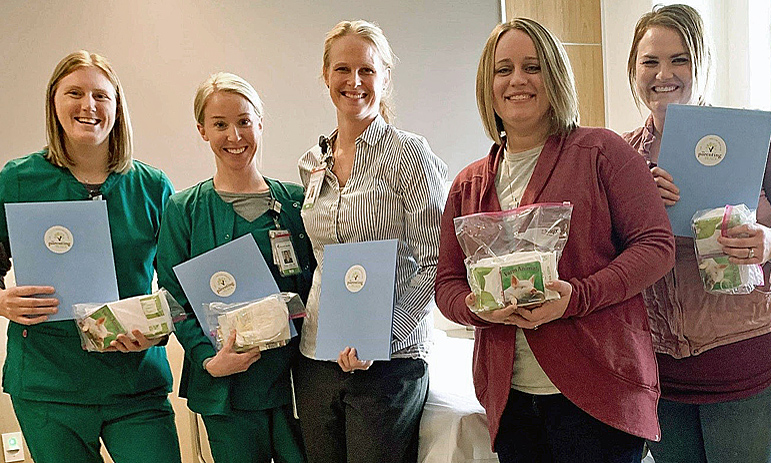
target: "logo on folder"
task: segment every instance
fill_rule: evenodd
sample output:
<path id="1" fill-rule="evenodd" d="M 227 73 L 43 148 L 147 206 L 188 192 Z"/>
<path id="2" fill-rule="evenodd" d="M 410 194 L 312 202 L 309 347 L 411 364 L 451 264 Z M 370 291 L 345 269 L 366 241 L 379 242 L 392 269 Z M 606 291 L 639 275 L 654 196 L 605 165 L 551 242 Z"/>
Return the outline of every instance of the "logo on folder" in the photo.
<path id="1" fill-rule="evenodd" d="M 356 293 L 360 291 L 364 286 L 366 282 L 366 271 L 363 266 L 359 265 L 352 265 L 347 271 L 345 275 L 345 285 L 346 289 L 352 293 Z"/>
<path id="2" fill-rule="evenodd" d="M 706 135 L 699 140 L 696 145 L 695 152 L 696 159 L 703 165 L 710 167 L 718 164 L 725 158 L 726 152 L 726 143 L 722 138 L 716 135 Z"/>
<path id="3" fill-rule="evenodd" d="M 210 279 L 210 286 L 212 291 L 219 297 L 227 297 L 232 295 L 236 289 L 236 280 L 231 274 L 225 271 L 219 271 L 214 273 Z"/>
<path id="4" fill-rule="evenodd" d="M 56 225 L 49 228 L 44 235 L 44 240 L 46 248 L 57 254 L 62 254 L 68 252 L 72 247 L 74 243 L 73 235 L 71 231 L 65 227 L 60 225 Z"/>

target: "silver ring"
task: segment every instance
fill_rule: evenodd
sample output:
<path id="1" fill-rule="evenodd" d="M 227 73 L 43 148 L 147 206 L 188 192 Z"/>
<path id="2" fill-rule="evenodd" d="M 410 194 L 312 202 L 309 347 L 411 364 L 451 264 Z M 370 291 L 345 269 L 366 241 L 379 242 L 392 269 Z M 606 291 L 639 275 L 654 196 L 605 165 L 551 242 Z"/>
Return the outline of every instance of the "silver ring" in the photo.
<path id="1" fill-rule="evenodd" d="M 753 249 L 752 247 L 748 249 L 748 255 L 747 259 L 750 259 L 754 258 L 754 247 Z"/>
<path id="2" fill-rule="evenodd" d="M 537 330 L 539 327 L 539 325 L 535 325 L 533 328 L 533 330 Z"/>

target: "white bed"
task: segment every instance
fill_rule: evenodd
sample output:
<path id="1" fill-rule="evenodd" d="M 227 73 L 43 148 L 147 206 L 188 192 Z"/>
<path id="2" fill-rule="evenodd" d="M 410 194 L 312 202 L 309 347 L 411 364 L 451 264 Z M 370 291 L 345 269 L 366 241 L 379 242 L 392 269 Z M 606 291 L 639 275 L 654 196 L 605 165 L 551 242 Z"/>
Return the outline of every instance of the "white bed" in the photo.
<path id="1" fill-rule="evenodd" d="M 471 369 L 473 340 L 450 337 L 442 330 L 434 329 L 434 345 L 428 358 L 430 379 L 429 394 L 420 425 L 419 463 L 468 463 L 475 462 L 498 463 L 497 457 L 491 450 L 486 416 L 474 393 Z M 462 333 L 461 325 L 448 326 L 448 320 L 440 320 L 437 316 L 437 325 L 456 333 Z M 649 453 L 641 463 L 654 463 L 653 457 Z"/>
<path id="2" fill-rule="evenodd" d="M 474 393 L 471 370 L 473 340 L 450 337 L 442 330 L 436 329 L 434 333 L 434 344 L 428 359 L 430 380 L 428 397 L 423 414 L 420 427 L 419 461 L 423 463 L 464 463 L 473 462 L 498 463 L 498 458 L 491 452 L 486 416 Z"/>

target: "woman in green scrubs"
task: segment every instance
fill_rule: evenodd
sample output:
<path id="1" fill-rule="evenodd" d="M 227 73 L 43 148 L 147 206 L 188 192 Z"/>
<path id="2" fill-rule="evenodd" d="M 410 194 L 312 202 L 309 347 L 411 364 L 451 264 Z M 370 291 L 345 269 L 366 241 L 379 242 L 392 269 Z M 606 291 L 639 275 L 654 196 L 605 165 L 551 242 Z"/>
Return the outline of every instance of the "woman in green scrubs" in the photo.
<path id="1" fill-rule="evenodd" d="M 241 353 L 233 351 L 233 335 L 218 353 L 203 332 L 173 271 L 176 265 L 249 233 L 253 236 L 280 289 L 300 294 L 304 301 L 307 296 L 315 264 L 300 215 L 304 192 L 301 186 L 264 177 L 259 171 L 258 163 L 262 149 L 263 107 L 259 96 L 249 83 L 234 74 L 216 73 L 199 86 L 194 103 L 198 131 L 215 155 L 216 172 L 213 177 L 172 196 L 165 212 L 159 242 L 158 265 L 159 285 L 166 288 L 186 309 L 188 318 L 176 324 L 176 335 L 186 352 L 183 369 L 180 395 L 187 398 L 189 408 L 203 416 L 213 456 L 218 463 L 305 462 L 304 452 L 298 426 L 292 414 L 290 366 L 297 353 L 297 342 L 261 352 L 257 349 Z M 278 229 L 289 231 L 297 259 L 291 276 L 274 264 L 269 233 Z"/>
<path id="2" fill-rule="evenodd" d="M 60 309 L 52 286 L 21 286 L 0 290 L 0 314 L 9 319 L 6 362 L 3 371 L 3 390 L 8 394 L 35 463 L 100 462 L 100 437 L 115 463 L 181 462 L 173 412 L 168 400 L 172 379 L 164 347 L 156 346 L 135 330 L 132 337 L 123 335 L 111 345 L 113 352 L 89 353 L 82 349 L 76 324 L 71 320 L 47 322 L 48 316 Z M 0 173 L 0 255 L 4 256 L 3 276 L 9 267 L 7 255 L 10 251 L 4 203 L 101 199 L 106 201 L 120 298 L 150 293 L 156 244 L 163 209 L 174 188 L 162 171 L 132 159 L 132 131 L 121 83 L 105 58 L 82 50 L 67 56 L 57 65 L 48 85 L 46 101 L 47 146 L 41 151 L 8 162 Z"/>

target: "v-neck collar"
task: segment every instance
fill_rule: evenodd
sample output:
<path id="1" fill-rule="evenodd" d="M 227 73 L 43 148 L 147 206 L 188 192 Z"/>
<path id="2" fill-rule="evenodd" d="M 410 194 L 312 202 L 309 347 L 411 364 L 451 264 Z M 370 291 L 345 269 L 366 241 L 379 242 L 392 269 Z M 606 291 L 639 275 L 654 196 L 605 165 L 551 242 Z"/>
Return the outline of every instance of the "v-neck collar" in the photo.
<path id="1" fill-rule="evenodd" d="M 537 202 L 555 168 L 567 136 L 551 135 L 547 139 L 540 154 L 534 170 L 520 201 L 520 207 L 532 204 Z M 481 202 L 488 194 L 495 194 L 495 180 L 498 169 L 505 154 L 505 137 L 501 145 L 493 144 L 487 159 L 487 174 L 484 179 L 483 188 L 484 193 L 480 198 Z M 488 203 L 497 206 L 497 210 L 501 211 L 500 202 L 496 196 L 496 201 Z"/>

